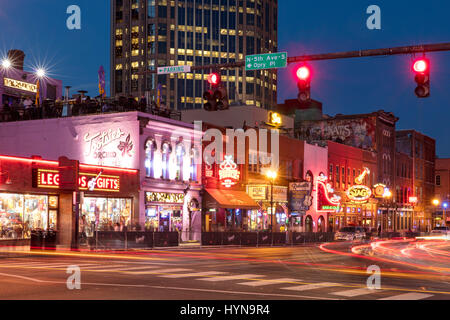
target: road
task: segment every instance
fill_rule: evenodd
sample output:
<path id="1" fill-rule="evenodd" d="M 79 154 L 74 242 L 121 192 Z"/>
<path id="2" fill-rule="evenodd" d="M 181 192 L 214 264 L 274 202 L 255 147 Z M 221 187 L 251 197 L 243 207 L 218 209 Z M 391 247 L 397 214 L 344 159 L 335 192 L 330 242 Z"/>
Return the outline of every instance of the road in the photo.
<path id="1" fill-rule="evenodd" d="M 238 247 L 166 249 L 142 251 L 112 252 L 37 251 L 27 252 L 0 252 L 0 299 L 115 299 L 186 300 L 292 300 L 332 300 L 341 299 L 376 300 L 380 299 L 433 300 L 450 300 L 450 243 L 443 241 L 418 242 L 410 241 L 384 241 L 369 243 L 332 243 L 317 245 L 286 247 L 264 247 L 258 248 Z M 367 289 L 367 268 L 372 265 L 379 266 L 381 273 L 381 289 Z M 81 290 L 67 288 L 68 266 L 79 266 Z"/>

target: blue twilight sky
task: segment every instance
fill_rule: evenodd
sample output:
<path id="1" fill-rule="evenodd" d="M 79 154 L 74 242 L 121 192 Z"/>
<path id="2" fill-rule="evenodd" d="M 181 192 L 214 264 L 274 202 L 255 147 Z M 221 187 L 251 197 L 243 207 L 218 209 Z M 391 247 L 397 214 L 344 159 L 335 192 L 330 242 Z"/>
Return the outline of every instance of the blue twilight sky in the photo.
<path id="1" fill-rule="evenodd" d="M 450 42 L 450 1 L 446 0 L 340 0 L 303 1 L 299 0 L 279 0 L 279 51 L 288 51 L 290 56 L 305 54 L 322 53 L 441 42 Z M 311 62 L 314 72 L 312 87 L 312 97 L 324 103 L 324 113 L 332 115 L 339 113 L 349 114 L 370 112 L 381 109 L 394 112 L 400 119 L 397 125 L 399 129 L 415 129 L 437 139 L 437 154 L 441 157 L 450 157 L 450 52 L 428 54 L 431 61 L 431 98 L 419 99 L 414 95 L 415 82 L 411 69 L 411 56 L 378 57 Z M 26 68 L 30 69 L 38 65 L 43 65 L 50 69 L 51 76 L 62 79 L 64 84 L 73 86 L 72 92 L 82 89 L 89 90 L 90 95 L 97 95 L 97 71 L 100 65 L 104 65 L 109 81 L 109 0 L 0 0 L 0 57 L 11 47 L 26 51 Z M 292 66 L 279 72 L 278 99 L 280 103 L 287 99 L 297 97 L 297 88 L 291 74 Z M 67 7 L 73 4 L 80 6 L 82 11 L 82 30 L 70 32 L 66 27 Z M 367 7 L 374 4 L 381 8 L 381 30 L 370 30 L 366 29 Z"/>

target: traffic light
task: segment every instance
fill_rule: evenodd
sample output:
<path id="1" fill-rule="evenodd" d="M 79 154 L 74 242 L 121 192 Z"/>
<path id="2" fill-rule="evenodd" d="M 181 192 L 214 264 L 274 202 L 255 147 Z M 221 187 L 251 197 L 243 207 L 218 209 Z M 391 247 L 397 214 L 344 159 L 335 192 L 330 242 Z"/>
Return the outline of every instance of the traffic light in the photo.
<path id="1" fill-rule="evenodd" d="M 301 65 L 296 71 L 297 81 L 297 85 L 299 90 L 298 99 L 301 105 L 309 105 L 311 101 L 310 85 L 311 77 L 311 71 L 309 67 L 305 65 Z"/>
<path id="2" fill-rule="evenodd" d="M 208 111 L 224 110 L 229 108 L 229 103 L 228 98 L 227 91 L 221 80 L 220 73 L 218 72 L 213 72 L 208 75 L 207 81 L 210 85 L 210 89 L 204 92 L 203 97 L 207 101 L 204 105 L 204 109 Z"/>
<path id="3" fill-rule="evenodd" d="M 430 64 L 429 59 L 424 58 L 420 58 L 414 61 L 413 68 L 414 73 L 415 71 L 415 81 L 417 84 L 415 91 L 416 96 L 420 98 L 424 98 L 429 97 L 430 93 Z"/>

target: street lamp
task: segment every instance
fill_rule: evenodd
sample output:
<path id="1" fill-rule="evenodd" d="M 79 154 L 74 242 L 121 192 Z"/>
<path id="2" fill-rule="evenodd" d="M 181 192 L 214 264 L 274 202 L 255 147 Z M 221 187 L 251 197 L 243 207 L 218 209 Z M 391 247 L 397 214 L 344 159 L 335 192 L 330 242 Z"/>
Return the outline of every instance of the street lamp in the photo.
<path id="1" fill-rule="evenodd" d="M 36 71 L 36 75 L 40 78 L 44 78 L 46 76 L 46 72 L 45 69 L 42 68 L 38 68 Z"/>
<path id="2" fill-rule="evenodd" d="M 385 200 L 386 206 L 387 204 L 387 199 L 390 199 L 392 196 L 392 192 L 386 187 L 382 196 Z M 382 227 L 382 231 L 384 231 L 384 215 L 382 215 L 382 224 L 381 222 Z M 388 209 L 389 207 L 390 209 L 390 205 L 388 205 Z M 389 209 L 388 210 L 388 216 L 389 214 Z"/>
<path id="3" fill-rule="evenodd" d="M 444 226 L 447 227 L 446 209 L 448 208 L 448 204 L 449 203 L 445 202 L 442 204 L 443 210 L 443 216 L 444 222 Z"/>
<path id="4" fill-rule="evenodd" d="M 1 64 L 4 69 L 9 69 L 11 66 L 12 65 L 10 60 L 8 59 L 3 59 Z"/>
<path id="5" fill-rule="evenodd" d="M 436 209 L 437 207 L 440 203 L 439 199 L 436 199 L 436 198 L 432 200 L 432 203 L 435 207 Z M 436 210 L 435 213 L 436 215 Z M 433 220 L 435 220 L 434 218 Z"/>
<path id="6" fill-rule="evenodd" d="M 274 180 L 275 180 L 277 176 L 277 172 L 273 170 L 269 170 L 266 172 L 266 176 L 269 178 L 271 185 L 271 225 L 272 237 L 272 241 L 273 243 L 273 239 L 274 225 L 274 211 L 276 210 L 273 210 L 273 190 Z"/>

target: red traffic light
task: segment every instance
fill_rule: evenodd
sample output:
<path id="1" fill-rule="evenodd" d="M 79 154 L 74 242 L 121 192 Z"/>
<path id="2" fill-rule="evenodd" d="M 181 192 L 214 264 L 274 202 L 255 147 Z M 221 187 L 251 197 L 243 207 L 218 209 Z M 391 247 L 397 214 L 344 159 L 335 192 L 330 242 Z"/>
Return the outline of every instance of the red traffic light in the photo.
<path id="1" fill-rule="evenodd" d="M 218 85 L 220 82 L 220 78 L 219 74 L 215 73 L 210 73 L 208 76 L 208 82 L 212 85 Z"/>
<path id="2" fill-rule="evenodd" d="M 298 68 L 296 72 L 297 78 L 300 80 L 308 80 L 310 76 L 311 73 L 309 68 L 306 66 L 302 66 Z"/>
<path id="3" fill-rule="evenodd" d="M 427 70 L 429 66 L 428 60 L 423 58 L 420 59 L 416 60 L 413 65 L 413 70 L 418 73 L 425 73 Z"/>

